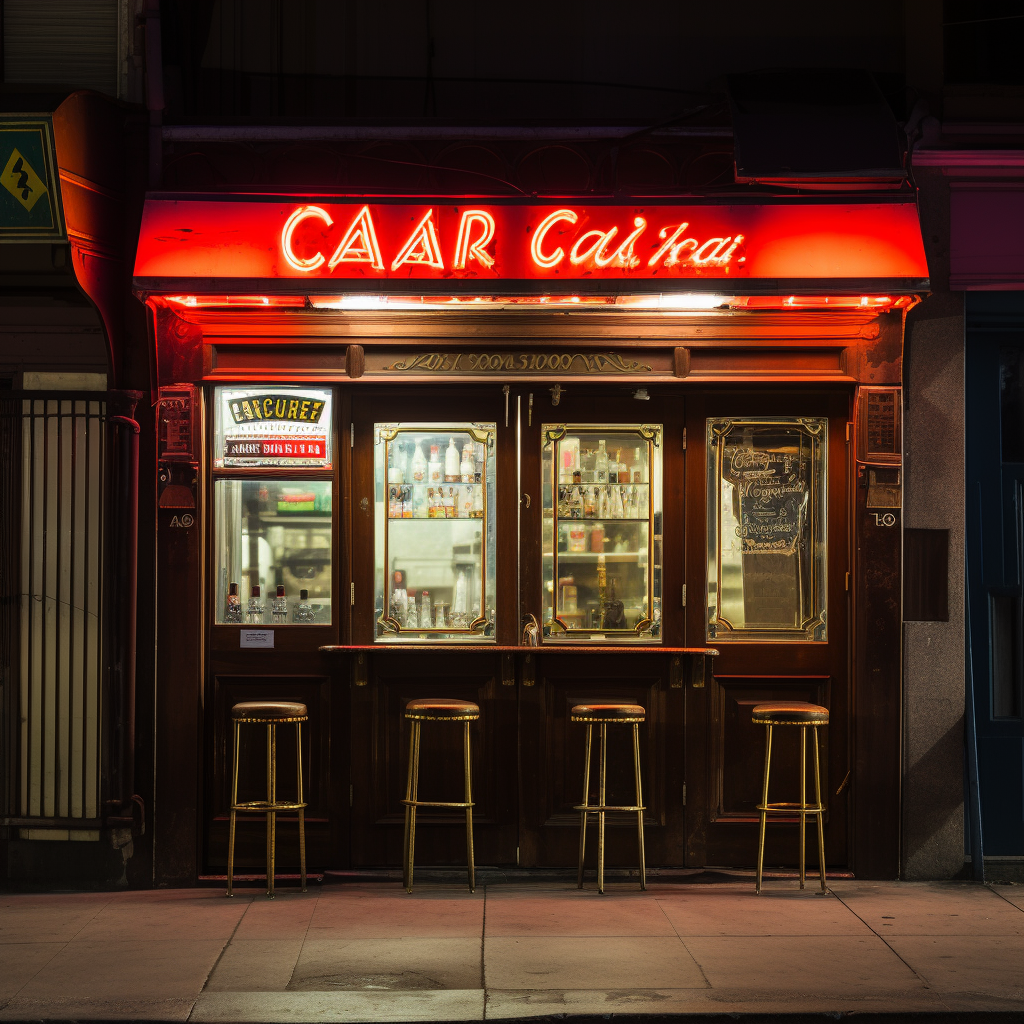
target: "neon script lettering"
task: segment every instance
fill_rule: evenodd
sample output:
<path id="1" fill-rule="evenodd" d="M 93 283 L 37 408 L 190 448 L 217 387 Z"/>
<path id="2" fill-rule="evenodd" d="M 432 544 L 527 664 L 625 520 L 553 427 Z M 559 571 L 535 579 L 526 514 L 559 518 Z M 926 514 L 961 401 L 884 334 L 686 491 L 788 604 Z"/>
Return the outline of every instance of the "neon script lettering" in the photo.
<path id="1" fill-rule="evenodd" d="M 488 209 L 468 209 L 459 213 L 454 248 L 445 252 L 439 219 L 433 207 L 415 215 L 415 225 L 391 251 L 395 256 L 386 265 L 379 239 L 393 240 L 397 232 L 379 234 L 378 223 L 388 224 L 387 207 L 378 207 L 375 213 L 368 204 L 359 209 L 334 245 L 336 223 L 326 208 L 310 205 L 297 207 L 286 219 L 281 236 L 282 256 L 289 267 L 303 273 L 313 273 L 326 265 L 328 272 L 344 265 L 359 264 L 379 273 L 397 273 L 404 267 L 430 268 L 435 271 L 490 271 L 500 276 L 498 247 L 501 240 L 500 223 Z M 534 272 L 556 271 L 563 265 L 579 274 L 611 269 L 621 270 L 675 268 L 724 268 L 744 261 L 741 251 L 746 239 L 740 234 L 705 237 L 691 230 L 690 221 L 651 226 L 648 217 L 635 214 L 630 223 L 593 226 L 601 212 L 559 208 L 548 213 L 526 232 L 526 250 L 516 261 L 528 258 Z M 505 245 L 522 245 L 519 233 Z M 456 227 L 449 218 L 447 232 Z"/>

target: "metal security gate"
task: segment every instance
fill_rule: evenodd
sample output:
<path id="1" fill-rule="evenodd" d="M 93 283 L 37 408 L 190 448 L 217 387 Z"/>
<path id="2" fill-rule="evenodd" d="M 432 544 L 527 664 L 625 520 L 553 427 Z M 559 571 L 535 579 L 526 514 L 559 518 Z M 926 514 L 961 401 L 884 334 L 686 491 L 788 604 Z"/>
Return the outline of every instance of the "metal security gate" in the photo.
<path id="1" fill-rule="evenodd" d="M 6 394 L 0 401 L 0 655 L 4 718 L 5 816 L 9 824 L 95 828 L 100 826 L 104 720 L 105 608 L 109 575 L 106 531 L 109 466 L 106 399 L 102 393 L 21 393 Z"/>

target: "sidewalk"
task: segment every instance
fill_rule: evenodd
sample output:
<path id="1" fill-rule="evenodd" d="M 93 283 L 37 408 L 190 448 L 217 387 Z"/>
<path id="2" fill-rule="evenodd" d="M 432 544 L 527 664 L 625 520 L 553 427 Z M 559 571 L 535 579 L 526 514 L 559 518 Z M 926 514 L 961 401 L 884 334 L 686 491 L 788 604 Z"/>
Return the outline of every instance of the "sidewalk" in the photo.
<path id="1" fill-rule="evenodd" d="M 654 884 L 643 894 L 634 883 L 614 883 L 605 897 L 563 883 L 491 884 L 472 894 L 458 885 L 423 885 L 409 896 L 396 883 L 327 885 L 303 895 L 283 888 L 275 901 L 246 888 L 230 901 L 214 889 L 110 893 L 0 894 L 0 1020 L 142 1019 L 209 1022 L 481 1020 L 569 1014 L 664 1014 L 1024 1011 L 1024 886 L 959 883 L 883 883 L 836 880 L 829 895 L 816 895 L 811 879 L 803 893 L 789 880 L 767 882 L 764 895 L 755 898 L 752 883 Z"/>

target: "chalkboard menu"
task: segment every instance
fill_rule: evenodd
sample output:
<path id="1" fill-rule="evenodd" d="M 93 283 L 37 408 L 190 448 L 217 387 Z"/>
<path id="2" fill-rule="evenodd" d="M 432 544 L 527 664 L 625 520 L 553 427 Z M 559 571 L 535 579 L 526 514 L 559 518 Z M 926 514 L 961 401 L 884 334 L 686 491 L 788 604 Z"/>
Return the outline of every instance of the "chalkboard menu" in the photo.
<path id="1" fill-rule="evenodd" d="M 739 500 L 739 528 L 743 554 L 774 552 L 773 553 L 795 554 L 808 494 L 808 482 L 804 476 L 800 447 L 792 444 L 793 438 L 785 438 L 778 450 L 743 445 L 726 447 L 723 478 L 734 486 Z"/>

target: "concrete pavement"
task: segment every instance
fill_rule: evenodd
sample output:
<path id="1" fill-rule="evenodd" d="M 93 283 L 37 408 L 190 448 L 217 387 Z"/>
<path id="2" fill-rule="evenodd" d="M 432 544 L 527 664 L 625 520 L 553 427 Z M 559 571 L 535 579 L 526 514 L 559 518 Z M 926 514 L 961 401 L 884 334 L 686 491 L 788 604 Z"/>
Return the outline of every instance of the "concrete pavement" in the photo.
<path id="1" fill-rule="evenodd" d="M 604 897 L 565 883 L 488 884 L 472 895 L 458 884 L 423 884 L 410 896 L 394 883 L 326 884 L 301 895 L 284 887 L 275 901 L 246 888 L 230 901 L 217 889 L 103 893 L 0 894 L 0 1020 L 121 1019 L 211 1022 L 481 1020 L 554 1015 L 871 1013 L 1011 1011 L 1024 1017 L 1024 884 L 832 882 L 829 895 L 797 890 L 795 881 L 774 880 L 755 898 L 752 883 L 654 884 L 643 894 L 634 883 L 615 882 Z"/>

